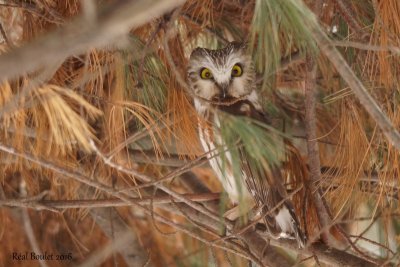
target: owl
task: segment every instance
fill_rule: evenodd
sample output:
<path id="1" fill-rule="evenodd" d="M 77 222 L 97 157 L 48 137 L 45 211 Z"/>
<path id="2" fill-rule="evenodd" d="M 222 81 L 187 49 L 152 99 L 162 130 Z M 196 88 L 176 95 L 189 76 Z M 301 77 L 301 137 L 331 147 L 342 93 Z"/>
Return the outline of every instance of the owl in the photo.
<path id="1" fill-rule="evenodd" d="M 203 148 L 208 154 L 210 164 L 212 168 L 232 202 L 237 204 L 245 199 L 253 199 L 258 210 L 262 210 L 261 214 L 266 214 L 262 220 L 265 224 L 269 236 L 276 238 L 296 238 L 300 248 L 305 246 L 305 236 L 300 227 L 292 202 L 287 196 L 282 173 L 278 167 L 273 167 L 261 173 L 252 169 L 246 158 L 245 153 L 240 153 L 240 160 L 241 178 L 235 179 L 232 169 L 232 158 L 228 151 L 223 159 L 217 153 L 216 149 L 225 143 L 216 129 L 221 126 L 219 112 L 225 112 L 237 116 L 245 116 L 263 123 L 270 124 L 260 104 L 256 88 L 256 74 L 250 55 L 246 53 L 246 44 L 232 42 L 222 49 L 214 50 L 203 48 L 197 48 L 191 53 L 187 71 L 189 87 L 194 97 L 194 105 L 199 117 L 199 137 Z"/>

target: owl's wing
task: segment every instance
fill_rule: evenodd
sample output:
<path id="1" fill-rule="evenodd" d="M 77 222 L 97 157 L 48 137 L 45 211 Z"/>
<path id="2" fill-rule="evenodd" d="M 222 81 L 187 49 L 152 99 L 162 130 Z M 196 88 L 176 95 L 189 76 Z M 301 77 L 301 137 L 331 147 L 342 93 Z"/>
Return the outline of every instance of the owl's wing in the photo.
<path id="1" fill-rule="evenodd" d="M 252 195 L 258 207 L 262 209 L 262 214 L 267 214 L 264 218 L 267 227 L 271 235 L 277 235 L 277 237 L 290 237 L 292 234 L 297 239 L 299 246 L 304 247 L 306 239 L 304 234 L 300 227 L 299 221 L 295 212 L 292 201 L 288 198 L 286 190 L 284 186 L 284 179 L 280 170 L 279 166 L 275 166 L 265 161 L 257 164 L 248 157 L 250 157 L 243 148 L 240 148 L 241 166 L 245 181 L 249 191 Z M 261 110 L 257 110 L 253 104 L 247 100 L 241 100 L 231 105 L 217 107 L 221 110 L 236 116 L 244 116 L 263 123 L 269 125 L 270 121 L 269 117 Z"/>

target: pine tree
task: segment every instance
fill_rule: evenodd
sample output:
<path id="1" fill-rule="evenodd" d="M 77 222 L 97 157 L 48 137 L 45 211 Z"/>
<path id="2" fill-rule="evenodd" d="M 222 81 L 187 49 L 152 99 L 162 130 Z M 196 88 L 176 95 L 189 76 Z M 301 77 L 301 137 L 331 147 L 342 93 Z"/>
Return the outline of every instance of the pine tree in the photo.
<path id="1" fill-rule="evenodd" d="M 320 265 L 325 266 L 367 266 L 399 264 L 399 224 L 400 133 L 399 91 L 400 49 L 400 1 L 316 0 L 264 0 L 144 1 L 42 0 L 32 1 L 2 0 L 0 4 L 0 163 L 3 170 L 0 174 L 0 262 L 5 266 L 32 266 L 32 261 L 16 259 L 27 251 L 40 255 L 52 255 L 60 260 L 35 261 L 42 266 L 66 266 L 82 264 L 86 266 L 248 266 L 249 262 L 262 266 Z M 200 146 L 197 133 L 198 119 L 192 105 L 192 96 L 186 82 L 186 65 L 191 52 L 195 47 L 221 48 L 231 41 L 247 42 L 257 70 L 258 89 L 272 121 L 271 125 L 262 125 L 226 114 L 221 132 L 227 146 L 220 151 L 230 150 L 234 159 L 238 160 L 237 139 L 241 141 L 256 167 L 263 161 L 275 164 L 282 147 L 275 137 L 283 137 L 300 151 L 279 158 L 281 171 L 286 174 L 286 185 L 308 237 L 307 249 L 299 249 L 295 240 L 269 240 L 257 230 L 254 222 L 243 220 L 239 226 L 223 216 L 232 206 L 213 173 Z"/>

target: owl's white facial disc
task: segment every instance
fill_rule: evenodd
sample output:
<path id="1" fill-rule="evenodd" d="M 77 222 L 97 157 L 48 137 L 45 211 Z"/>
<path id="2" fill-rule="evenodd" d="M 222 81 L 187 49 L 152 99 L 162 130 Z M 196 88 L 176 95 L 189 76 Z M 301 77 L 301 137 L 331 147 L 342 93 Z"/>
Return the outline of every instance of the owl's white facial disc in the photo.
<path id="1" fill-rule="evenodd" d="M 188 77 L 190 86 L 195 95 L 208 100 L 217 100 L 222 101 L 226 99 L 239 98 L 249 95 L 255 87 L 255 71 L 250 56 L 246 54 L 245 45 L 233 42 L 227 45 L 225 48 L 217 50 L 211 50 L 203 48 L 197 48 L 191 53 L 188 71 Z M 202 73 L 205 69 L 210 74 Z"/>

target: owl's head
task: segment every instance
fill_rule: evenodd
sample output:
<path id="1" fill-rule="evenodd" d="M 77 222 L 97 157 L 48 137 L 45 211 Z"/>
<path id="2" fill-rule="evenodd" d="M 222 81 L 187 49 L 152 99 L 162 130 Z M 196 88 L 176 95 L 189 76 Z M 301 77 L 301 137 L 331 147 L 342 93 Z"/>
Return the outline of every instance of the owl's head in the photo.
<path id="1" fill-rule="evenodd" d="M 190 88 L 196 96 L 208 100 L 222 102 L 238 98 L 243 98 L 250 94 L 255 87 L 255 70 L 250 56 L 246 52 L 246 45 L 241 43 L 231 42 L 224 48 L 216 50 L 211 50 L 203 48 L 196 48 L 191 54 L 188 69 L 188 79 Z"/>

